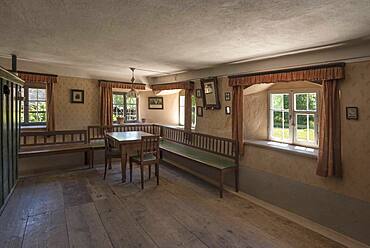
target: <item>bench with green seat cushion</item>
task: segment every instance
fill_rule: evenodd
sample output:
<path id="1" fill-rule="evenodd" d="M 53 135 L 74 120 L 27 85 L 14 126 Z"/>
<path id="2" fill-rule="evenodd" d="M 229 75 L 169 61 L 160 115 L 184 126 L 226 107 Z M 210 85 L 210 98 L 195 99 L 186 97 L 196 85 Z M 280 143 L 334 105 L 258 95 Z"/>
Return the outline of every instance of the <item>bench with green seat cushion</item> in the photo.
<path id="1" fill-rule="evenodd" d="M 178 143 L 162 139 L 160 144 L 160 148 L 167 151 L 175 154 L 207 165 L 219 169 L 225 169 L 235 167 L 238 165 L 232 159 L 212 153 L 198 149 L 193 147 Z"/>
<path id="2" fill-rule="evenodd" d="M 198 162 L 206 166 L 210 167 L 219 171 L 219 183 L 220 197 L 223 198 L 223 183 L 224 171 L 229 170 L 233 170 L 235 174 L 235 189 L 238 193 L 238 165 L 236 161 L 228 157 L 209 152 L 187 145 L 167 140 L 168 139 L 162 139 L 160 143 L 160 149 L 167 152 Z"/>

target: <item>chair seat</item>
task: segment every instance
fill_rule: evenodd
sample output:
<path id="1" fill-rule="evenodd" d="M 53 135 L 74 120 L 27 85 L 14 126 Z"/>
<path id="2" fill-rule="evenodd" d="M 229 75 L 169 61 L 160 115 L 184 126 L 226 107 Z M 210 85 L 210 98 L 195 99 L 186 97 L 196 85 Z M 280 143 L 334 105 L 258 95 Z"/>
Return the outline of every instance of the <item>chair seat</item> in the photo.
<path id="1" fill-rule="evenodd" d="M 157 159 L 156 156 L 150 153 L 146 154 L 144 154 L 143 161 L 144 162 L 155 161 Z M 134 156 L 130 156 L 130 158 L 131 160 L 136 162 L 140 162 L 141 158 L 140 155 L 136 155 Z"/>

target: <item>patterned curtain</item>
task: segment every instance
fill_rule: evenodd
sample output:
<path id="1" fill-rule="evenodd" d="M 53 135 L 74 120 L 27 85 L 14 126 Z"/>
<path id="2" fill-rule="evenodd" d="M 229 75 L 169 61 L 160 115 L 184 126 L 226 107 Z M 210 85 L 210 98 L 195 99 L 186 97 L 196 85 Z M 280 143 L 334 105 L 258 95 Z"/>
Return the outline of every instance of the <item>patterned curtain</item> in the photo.
<path id="1" fill-rule="evenodd" d="M 100 102 L 101 112 L 100 110 L 101 125 L 104 125 L 111 126 L 113 122 L 112 120 L 113 108 L 113 94 L 112 87 L 104 87 L 100 86 L 100 98 L 101 96 Z"/>
<path id="2" fill-rule="evenodd" d="M 99 80 L 99 83 L 100 87 L 117 88 L 127 89 L 131 89 L 132 87 L 137 90 L 145 90 L 145 84 L 137 83 L 131 84 L 133 83 L 123 82 L 111 81 Z"/>
<path id="3" fill-rule="evenodd" d="M 54 131 L 55 129 L 55 120 L 54 101 L 54 83 L 52 83 L 48 82 L 47 84 L 46 82 L 46 90 L 47 100 L 46 104 L 47 118 L 47 130 L 50 131 Z"/>
<path id="4" fill-rule="evenodd" d="M 319 139 L 319 148 L 318 165 L 316 171 L 317 175 L 325 177 L 332 176 L 342 177 L 341 156 L 341 131 L 340 104 L 338 84 L 338 80 L 330 80 L 328 81 L 323 81 L 322 84 L 323 90 L 321 98 L 320 110 Z"/>

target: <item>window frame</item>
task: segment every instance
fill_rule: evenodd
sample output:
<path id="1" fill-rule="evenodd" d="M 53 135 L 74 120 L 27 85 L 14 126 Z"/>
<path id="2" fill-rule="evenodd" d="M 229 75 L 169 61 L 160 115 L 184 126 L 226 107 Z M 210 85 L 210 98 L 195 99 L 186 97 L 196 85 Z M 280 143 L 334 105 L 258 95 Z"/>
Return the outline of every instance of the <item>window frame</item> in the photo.
<path id="1" fill-rule="evenodd" d="M 181 113 L 180 109 L 183 108 L 184 108 L 184 123 L 185 121 L 185 95 L 183 95 L 179 94 L 178 100 L 179 104 L 178 106 L 179 106 L 178 110 L 179 116 L 178 122 L 179 126 L 183 126 L 185 125 L 180 122 L 181 118 Z M 193 104 L 193 99 L 194 97 L 195 104 L 194 106 L 192 105 L 192 122 L 192 128 L 195 128 L 196 126 L 196 122 L 197 118 L 196 111 L 197 106 L 196 103 L 196 98 L 193 94 L 192 97 L 192 102 Z M 184 97 L 184 106 L 181 106 L 181 97 Z M 194 119 L 193 118 L 194 116 Z M 193 121 L 194 120 L 194 123 Z"/>
<path id="2" fill-rule="evenodd" d="M 23 88 L 23 100 L 23 122 L 20 122 L 20 125 L 23 126 L 46 126 L 47 124 L 47 92 L 46 85 L 44 86 L 38 85 L 34 85 L 30 86 L 26 85 Z M 29 89 L 45 89 L 45 111 L 42 111 L 42 113 L 45 112 L 45 118 L 46 118 L 45 122 L 29 122 L 29 102 Z M 38 102 L 44 102 L 44 101 L 35 101 Z"/>
<path id="3" fill-rule="evenodd" d="M 112 96 L 112 106 L 114 111 L 114 95 L 122 95 L 123 97 L 123 103 L 124 111 L 125 123 L 135 123 L 139 121 L 139 100 L 140 99 L 136 98 L 136 120 L 127 120 L 127 92 L 115 91 L 113 91 Z M 112 118 L 113 124 L 118 124 L 118 122 L 117 121 L 113 121 L 113 116 L 114 112 L 112 112 Z"/>
<path id="4" fill-rule="evenodd" d="M 320 101 L 320 89 L 314 88 L 306 88 L 302 89 L 297 87 L 297 89 L 277 90 L 268 90 L 268 103 L 267 109 L 268 125 L 268 140 L 295 145 L 314 148 L 318 148 L 319 144 L 319 128 L 318 130 L 319 122 L 319 111 L 321 102 Z M 272 111 L 271 106 L 271 98 L 272 94 L 288 94 L 289 108 L 289 140 L 283 140 L 277 139 L 272 136 L 273 128 L 273 118 L 271 114 Z M 315 138 L 314 142 L 310 142 L 300 141 L 298 139 L 296 124 L 297 118 L 297 114 L 314 114 L 314 118 L 315 124 L 314 126 Z M 310 93 L 316 93 L 316 111 L 299 110 L 295 110 L 295 94 L 299 94 L 301 93 L 305 94 Z"/>

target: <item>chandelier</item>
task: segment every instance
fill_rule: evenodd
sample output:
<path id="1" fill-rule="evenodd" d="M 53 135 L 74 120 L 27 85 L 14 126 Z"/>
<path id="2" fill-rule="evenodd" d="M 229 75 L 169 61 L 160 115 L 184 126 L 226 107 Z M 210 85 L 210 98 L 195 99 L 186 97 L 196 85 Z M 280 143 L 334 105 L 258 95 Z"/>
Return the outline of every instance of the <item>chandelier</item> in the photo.
<path id="1" fill-rule="evenodd" d="M 139 94 L 137 90 L 134 87 L 135 78 L 134 71 L 135 73 L 135 68 L 130 67 L 131 72 L 132 70 L 131 84 L 131 88 L 129 92 L 127 93 L 127 97 L 132 98 L 137 98 Z"/>

